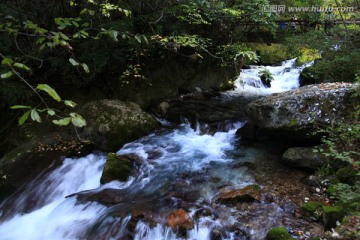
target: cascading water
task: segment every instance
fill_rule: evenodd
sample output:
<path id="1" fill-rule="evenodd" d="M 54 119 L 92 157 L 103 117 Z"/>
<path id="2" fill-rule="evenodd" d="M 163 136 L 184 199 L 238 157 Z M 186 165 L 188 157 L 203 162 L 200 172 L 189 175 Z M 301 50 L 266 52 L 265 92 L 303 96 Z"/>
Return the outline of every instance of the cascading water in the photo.
<path id="1" fill-rule="evenodd" d="M 298 88 L 299 86 L 299 79 L 301 71 L 306 67 L 311 66 L 312 62 L 305 64 L 301 66 L 296 66 L 296 58 L 284 61 L 280 66 L 250 66 L 250 69 L 242 69 L 240 75 L 235 82 L 235 92 L 241 92 L 263 94 L 268 94 L 281 92 Z M 266 87 L 262 82 L 260 78 L 259 73 L 264 70 L 267 70 L 272 75 L 273 79 L 270 87 Z"/>
<path id="2" fill-rule="evenodd" d="M 240 188 L 255 182 L 253 178 L 243 163 L 254 161 L 255 153 L 248 152 L 245 156 L 236 141 L 235 132 L 242 124 L 233 124 L 229 131 L 221 131 L 211 135 L 206 133 L 206 127 L 201 131 L 192 129 L 189 124 L 184 124 L 173 130 L 164 130 L 124 146 L 118 153 L 123 154 L 135 154 L 145 160 L 140 172 L 136 177 L 132 177 L 126 182 L 113 182 L 100 186 L 100 178 L 106 156 L 93 154 L 77 159 L 65 159 L 60 167 L 44 176 L 40 176 L 26 187 L 24 192 L 12 204 L 12 209 L 4 209 L 9 203 L 5 201 L 1 206 L 2 212 L 0 219 L 0 232 L 1 240 L 26 240 L 59 239 L 65 240 L 76 239 L 124 239 L 129 233 L 128 227 L 132 214 L 137 211 L 151 212 L 157 216 L 158 221 L 145 219 L 136 222 L 132 239 L 184 239 L 169 228 L 164 221 L 166 214 L 180 206 L 188 204 L 190 213 L 196 221 L 195 227 L 186 233 L 188 239 L 210 239 L 211 231 L 215 228 L 224 229 L 223 239 L 236 239 L 228 227 L 237 221 L 233 209 L 214 202 L 220 188 Z M 125 192 L 124 197 L 116 207 L 108 207 L 95 202 L 77 201 L 76 195 L 65 197 L 71 194 L 84 191 L 90 195 L 107 189 L 113 189 Z M 282 211 L 270 204 L 266 205 L 268 217 L 276 222 Z M 254 232 L 249 239 L 260 239 L 264 237 L 264 232 Z M 213 214 L 201 216 L 198 211 L 212 208 Z M 268 219 L 262 220 L 262 224 L 272 226 L 273 222 Z M 23 207 L 30 201 L 34 201 L 32 207 Z M 215 204 L 217 209 L 213 209 Z"/>
<path id="3" fill-rule="evenodd" d="M 239 189 L 256 182 L 247 165 L 267 154 L 258 149 L 242 147 L 236 136 L 236 131 L 244 123 L 235 123 L 212 134 L 206 125 L 198 125 L 197 129 L 192 129 L 189 124 L 184 124 L 174 129 L 166 129 L 125 145 L 117 154 L 132 154 L 141 160 L 141 165 L 133 176 L 126 182 L 114 181 L 101 186 L 100 179 L 106 158 L 105 154 L 99 153 L 76 159 L 64 159 L 61 166 L 50 172 L 39 176 L 22 189 L 21 193 L 8 198 L 0 206 L 0 240 L 109 240 L 116 239 L 157 240 L 194 239 L 198 240 L 217 239 L 243 239 L 256 240 L 265 239 L 267 231 L 272 227 L 281 225 L 286 213 L 278 205 L 264 201 L 252 203 L 248 205 L 240 206 L 250 210 L 239 211 L 236 206 L 222 204 L 217 201 L 219 193 L 223 190 Z M 239 93 L 242 89 L 265 93 L 283 91 L 298 87 L 298 74 L 303 67 L 293 68 L 294 60 L 289 60 L 279 67 L 266 67 L 275 77 L 270 88 L 265 89 L 257 75 L 261 67 L 254 67 L 243 71 L 236 83 L 237 88 L 234 92 Z M 167 224 L 166 216 L 174 209 L 185 208 L 195 223 L 193 228 L 181 233 L 172 230 Z M 110 198 L 105 201 L 104 196 Z"/>

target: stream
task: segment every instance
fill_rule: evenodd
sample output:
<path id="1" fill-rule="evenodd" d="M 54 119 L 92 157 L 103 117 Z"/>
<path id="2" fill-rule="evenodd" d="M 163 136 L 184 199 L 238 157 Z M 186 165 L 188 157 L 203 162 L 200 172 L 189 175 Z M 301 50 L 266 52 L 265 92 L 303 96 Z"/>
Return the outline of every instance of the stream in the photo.
<path id="1" fill-rule="evenodd" d="M 303 172 L 282 166 L 278 160 L 279 156 L 275 147 L 258 144 L 244 144 L 235 132 L 245 124 L 240 120 L 236 122 L 227 122 L 219 125 L 216 129 L 205 124 L 198 123 L 194 125 L 187 122 L 177 125 L 170 124 L 162 129 L 122 147 L 117 153 L 135 155 L 141 162 L 133 175 L 125 182 L 114 181 L 101 185 L 100 180 L 106 159 L 106 153 L 96 152 L 82 158 L 65 158 L 60 166 L 54 170 L 44 171 L 35 179 L 22 188 L 22 192 L 9 197 L 0 206 L 0 240 L 85 240 L 146 239 L 150 240 L 173 239 L 210 240 L 225 239 L 242 239 L 257 240 L 266 239 L 266 234 L 271 227 L 286 226 L 295 237 L 305 240 L 309 235 L 308 231 L 317 231 L 316 227 L 313 223 L 295 218 L 296 201 L 302 201 L 302 197 L 307 194 L 300 180 L 307 175 Z M 245 93 L 249 91 L 266 94 L 283 91 L 299 87 L 299 75 L 304 66 L 293 67 L 295 60 L 286 61 L 279 67 L 265 67 L 274 75 L 274 83 L 269 89 L 263 86 L 257 75 L 261 68 L 254 66 L 242 72 L 241 76 L 236 82 L 236 89 L 228 92 L 228 95 Z M 219 203 L 219 193 L 242 188 L 252 184 L 259 184 L 262 192 L 260 201 L 241 202 L 232 204 Z M 167 216 L 177 209 L 185 209 L 194 223 L 193 227 L 180 231 L 174 231 L 167 225 Z M 88 201 L 89 196 L 102 196 L 107 192 L 116 204 L 110 204 Z"/>

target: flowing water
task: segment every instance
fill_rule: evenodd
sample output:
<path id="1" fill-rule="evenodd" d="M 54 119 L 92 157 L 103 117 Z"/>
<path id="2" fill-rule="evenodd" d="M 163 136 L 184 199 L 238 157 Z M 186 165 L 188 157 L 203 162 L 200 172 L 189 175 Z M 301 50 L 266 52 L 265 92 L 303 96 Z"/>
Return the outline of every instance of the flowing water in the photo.
<path id="1" fill-rule="evenodd" d="M 150 240 L 173 239 L 194 239 L 198 240 L 215 239 L 264 239 L 268 230 L 272 227 L 279 226 L 287 214 L 284 209 L 273 203 L 264 200 L 238 205 L 226 205 L 218 202 L 219 193 L 230 189 L 239 189 L 256 182 L 250 168 L 258 158 L 263 158 L 267 153 L 260 149 L 243 146 L 240 139 L 236 136 L 236 130 L 242 127 L 243 122 L 224 124 L 216 131 L 203 124 L 193 129 L 188 123 L 175 127 L 167 128 L 128 144 L 119 150 L 117 154 L 129 154 L 137 157 L 141 163 L 127 182 L 114 181 L 101 186 L 100 180 L 106 157 L 105 153 L 94 153 L 82 158 L 64 159 L 62 165 L 55 170 L 43 173 L 22 189 L 21 194 L 7 199 L 0 206 L 0 240 L 79 240 L 146 239 Z M 262 91 L 278 91 L 297 87 L 290 75 L 297 80 L 299 69 L 289 69 L 294 60 L 286 61 L 281 67 L 267 67 L 275 76 L 274 85 L 268 90 L 261 86 Z M 173 211 L 180 208 L 185 209 L 195 223 L 194 227 L 185 231 L 177 232 L 168 227 L 166 217 Z M 243 71 L 241 80 L 254 81 L 258 67 Z M 109 196 L 105 201 L 98 196 Z M 251 88 L 246 83 L 243 88 Z M 239 79 L 237 86 L 241 88 Z M 90 199 L 99 201 L 86 201 Z"/>
<path id="2" fill-rule="evenodd" d="M 234 91 L 241 92 L 263 94 L 268 94 L 281 92 L 298 88 L 300 87 L 299 80 L 301 71 L 306 67 L 310 66 L 314 63 L 311 62 L 300 66 L 296 66 L 296 58 L 289 60 L 285 61 L 279 66 L 250 66 L 250 69 L 245 69 L 241 70 L 241 74 L 235 82 L 236 90 Z M 271 73 L 273 79 L 270 87 L 266 87 L 262 82 L 260 78 L 259 73 L 264 70 L 266 70 Z"/>

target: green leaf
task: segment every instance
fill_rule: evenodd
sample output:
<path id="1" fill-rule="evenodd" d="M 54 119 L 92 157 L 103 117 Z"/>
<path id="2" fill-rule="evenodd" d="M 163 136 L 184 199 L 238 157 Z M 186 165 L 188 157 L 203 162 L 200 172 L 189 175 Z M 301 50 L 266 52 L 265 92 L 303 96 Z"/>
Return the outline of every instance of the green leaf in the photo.
<path id="1" fill-rule="evenodd" d="M 145 35 L 142 35 L 141 37 L 141 41 L 146 44 L 149 44 L 148 40 Z"/>
<path id="2" fill-rule="evenodd" d="M 127 10 L 123 10 L 124 13 L 126 17 L 130 16 L 131 15 L 131 11 Z"/>
<path id="3" fill-rule="evenodd" d="M 5 79 L 11 77 L 13 75 L 12 71 L 8 71 L 8 72 L 1 74 L 0 78 L 1 77 L 3 79 Z"/>
<path id="4" fill-rule="evenodd" d="M 70 107 L 73 108 L 77 105 L 76 103 L 70 100 L 64 100 L 64 103 L 65 105 Z"/>
<path id="5" fill-rule="evenodd" d="M 62 33 L 58 34 L 62 37 L 61 38 L 65 40 L 65 41 L 69 41 L 71 39 L 69 37 Z"/>
<path id="6" fill-rule="evenodd" d="M 69 62 L 74 66 L 78 66 L 79 64 L 75 59 L 71 58 L 69 58 Z"/>
<path id="7" fill-rule="evenodd" d="M 141 38 L 140 37 L 136 35 L 135 38 L 140 44 L 141 42 Z"/>
<path id="8" fill-rule="evenodd" d="M 18 123 L 20 126 L 23 125 L 28 118 L 30 114 L 30 111 L 32 110 L 29 110 L 26 112 L 19 118 Z"/>
<path id="9" fill-rule="evenodd" d="M 108 34 L 112 40 L 116 42 L 118 42 L 117 36 L 118 38 L 118 32 L 114 30 L 108 30 L 107 32 L 107 36 Z"/>
<path id="10" fill-rule="evenodd" d="M 31 107 L 30 106 L 20 105 L 16 105 L 9 107 L 12 109 L 30 109 Z"/>
<path id="11" fill-rule="evenodd" d="M 78 127 L 82 127 L 86 126 L 86 120 L 82 118 L 82 116 L 76 113 L 71 113 L 70 116 L 71 116 L 71 120 L 74 126 Z"/>
<path id="12" fill-rule="evenodd" d="M 81 14 L 83 14 L 87 12 L 88 10 L 89 9 L 85 8 L 81 10 L 80 13 Z"/>
<path id="13" fill-rule="evenodd" d="M 41 118 L 39 114 L 36 109 L 32 109 L 31 112 L 31 118 L 32 120 L 40 123 L 41 122 Z"/>
<path id="14" fill-rule="evenodd" d="M 88 74 L 90 71 L 88 66 L 86 65 L 88 64 L 82 63 L 81 65 L 86 73 Z"/>
<path id="15" fill-rule="evenodd" d="M 72 118 L 69 117 L 65 118 L 57 120 L 53 120 L 52 122 L 57 125 L 61 126 L 65 126 L 69 124 L 71 120 L 71 119 Z"/>
<path id="16" fill-rule="evenodd" d="M 16 62 L 16 64 L 15 62 L 13 66 L 18 68 L 23 69 L 27 71 L 31 71 L 31 69 L 29 67 L 24 64 Z"/>
<path id="17" fill-rule="evenodd" d="M 4 65 L 11 65 L 13 62 L 13 60 L 9 58 L 4 58 L 1 63 Z"/>
<path id="18" fill-rule="evenodd" d="M 38 90 L 44 91 L 55 100 L 59 102 L 61 101 L 61 98 L 60 97 L 55 90 L 46 84 L 37 84 L 39 85 L 35 88 Z"/>
<path id="19" fill-rule="evenodd" d="M 47 109 L 47 114 L 51 116 L 54 116 L 55 115 L 55 111 L 51 109 L 49 109 L 48 111 Z"/>

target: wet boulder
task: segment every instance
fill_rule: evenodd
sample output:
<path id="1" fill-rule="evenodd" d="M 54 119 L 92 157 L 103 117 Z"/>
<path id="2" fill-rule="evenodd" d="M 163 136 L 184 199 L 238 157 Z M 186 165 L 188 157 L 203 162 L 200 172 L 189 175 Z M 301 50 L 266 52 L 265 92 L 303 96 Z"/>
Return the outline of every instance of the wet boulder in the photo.
<path id="1" fill-rule="evenodd" d="M 316 129 L 315 125 L 326 125 L 332 122 L 340 121 L 354 111 L 353 106 L 358 103 L 359 99 L 353 98 L 351 96 L 354 90 L 354 85 L 350 83 L 326 83 L 322 84 L 305 86 L 298 89 L 270 95 L 254 101 L 247 105 L 245 110 L 248 117 L 264 134 L 278 136 L 292 140 L 319 139 L 312 134 Z"/>
<path id="2" fill-rule="evenodd" d="M 314 153 L 313 148 L 301 147 L 294 147 L 292 148 L 287 149 L 287 150 L 282 157 L 282 161 L 286 164 L 295 167 L 305 168 L 315 170 L 320 167 L 324 165 L 326 159 L 325 156 L 320 153 L 315 152 Z"/>
<path id="3" fill-rule="evenodd" d="M 112 99 L 104 99 L 101 100 L 90 102 L 84 105 L 79 112 L 87 120 L 87 125 L 81 134 L 82 137 L 91 141 L 101 150 L 108 151 L 116 150 L 126 143 L 135 140 L 140 137 L 145 136 L 158 127 L 158 124 L 154 117 L 143 111 L 141 109 L 136 103 L 127 103 Z"/>
<path id="4" fill-rule="evenodd" d="M 256 185 L 249 185 L 241 189 L 239 189 L 231 190 L 220 193 L 218 200 L 221 203 L 235 203 L 239 201 L 251 201 L 255 200 L 260 201 L 261 199 L 261 190 L 260 186 Z"/>
<path id="5" fill-rule="evenodd" d="M 167 221 L 168 226 L 175 232 L 176 231 L 182 231 L 195 228 L 194 227 L 194 223 L 192 219 L 188 213 L 183 209 L 177 209 L 169 214 L 166 219 Z"/>
<path id="6" fill-rule="evenodd" d="M 239 119 L 244 119 L 245 115 L 244 110 L 246 105 L 247 105 L 252 101 L 259 98 L 259 96 L 248 96 L 238 95 L 234 96 L 218 95 L 209 93 L 209 97 L 204 91 L 193 95 L 182 96 L 178 99 L 171 101 L 165 115 L 161 116 L 172 122 L 181 123 L 184 118 L 189 120 L 192 123 L 198 122 L 217 125 L 219 122 L 228 121 L 239 121 Z M 196 97 L 200 95 L 203 97 Z"/>
<path id="7" fill-rule="evenodd" d="M 132 155 L 121 155 L 113 153 L 109 153 L 104 167 L 100 181 L 103 184 L 110 182 L 114 180 L 123 181 L 127 181 L 129 177 L 135 173 L 140 163 L 141 162 L 137 161 L 136 156 Z"/>

